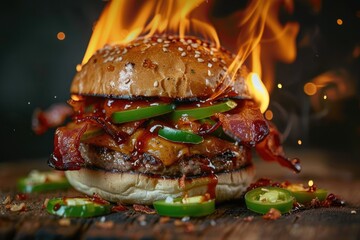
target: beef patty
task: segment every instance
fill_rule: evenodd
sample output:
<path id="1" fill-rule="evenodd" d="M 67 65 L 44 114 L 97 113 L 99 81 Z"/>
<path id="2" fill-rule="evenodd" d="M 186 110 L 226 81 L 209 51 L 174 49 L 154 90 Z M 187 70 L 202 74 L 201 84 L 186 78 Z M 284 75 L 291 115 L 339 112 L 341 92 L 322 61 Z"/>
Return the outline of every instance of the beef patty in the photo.
<path id="1" fill-rule="evenodd" d="M 85 167 L 90 168 L 97 168 L 113 172 L 135 172 L 154 175 L 160 175 L 164 177 L 178 177 L 184 175 L 189 176 L 208 175 L 206 174 L 228 172 L 239 169 L 251 163 L 249 159 L 251 159 L 251 153 L 250 149 L 244 146 L 240 146 L 238 151 L 228 150 L 222 153 L 210 157 L 198 154 L 189 156 L 185 156 L 181 158 L 175 163 L 169 166 L 165 166 L 159 159 L 149 153 L 145 153 L 135 157 L 104 147 L 81 143 L 79 149 L 83 158 L 85 159 Z"/>

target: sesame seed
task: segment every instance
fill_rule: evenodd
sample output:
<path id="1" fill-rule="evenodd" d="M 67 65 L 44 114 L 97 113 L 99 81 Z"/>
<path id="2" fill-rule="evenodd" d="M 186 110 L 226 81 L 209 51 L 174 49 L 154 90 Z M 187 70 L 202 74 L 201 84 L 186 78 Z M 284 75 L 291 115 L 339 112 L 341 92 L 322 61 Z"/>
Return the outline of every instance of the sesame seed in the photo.
<path id="1" fill-rule="evenodd" d="M 153 47 L 154 46 L 158 44 L 155 42 L 152 43 Z"/>
<path id="2" fill-rule="evenodd" d="M 226 62 L 222 59 L 221 58 L 221 63 L 222 63 L 226 65 Z"/>
<path id="3" fill-rule="evenodd" d="M 169 40 L 165 40 L 164 43 L 169 44 L 171 42 Z"/>
<path id="4" fill-rule="evenodd" d="M 200 54 L 195 54 L 195 56 L 194 54 L 195 58 L 199 58 L 200 56 Z"/>
<path id="5" fill-rule="evenodd" d="M 208 63 L 208 67 L 211 68 L 213 65 L 210 63 Z"/>
<path id="6" fill-rule="evenodd" d="M 163 41 L 163 39 L 159 38 L 157 40 L 158 43 L 162 43 Z"/>
<path id="7" fill-rule="evenodd" d="M 164 44 L 163 47 L 169 47 L 171 45 L 169 44 Z"/>
<path id="8" fill-rule="evenodd" d="M 203 43 L 204 48 L 205 47 L 208 47 L 208 44 L 207 43 Z"/>
<path id="9" fill-rule="evenodd" d="M 188 43 L 192 43 L 193 41 L 190 39 L 187 40 Z"/>
<path id="10" fill-rule="evenodd" d="M 130 80 L 128 77 L 125 81 L 125 84 L 127 84 L 131 81 Z"/>
<path id="11" fill-rule="evenodd" d="M 199 51 L 195 50 L 195 53 L 200 55 L 202 53 Z"/>
<path id="12" fill-rule="evenodd" d="M 213 63 L 214 62 L 217 62 L 219 60 L 216 58 L 212 58 Z"/>
<path id="13" fill-rule="evenodd" d="M 159 85 L 158 81 L 155 81 L 153 85 L 154 87 L 158 87 Z"/>
<path id="14" fill-rule="evenodd" d="M 180 47 L 178 47 L 178 50 L 182 52 L 184 49 Z"/>
<path id="15" fill-rule="evenodd" d="M 119 57 L 114 60 L 115 62 L 119 62 L 122 61 L 122 57 L 121 56 Z"/>
<path id="16" fill-rule="evenodd" d="M 191 49 L 191 46 L 187 46 L 187 50 L 190 51 L 191 51 L 192 47 Z"/>
<path id="17" fill-rule="evenodd" d="M 133 45 L 136 47 L 140 45 L 140 43 L 134 43 Z"/>
<path id="18" fill-rule="evenodd" d="M 190 45 L 194 48 L 197 48 L 198 46 L 198 44 L 196 43 L 194 43 Z"/>
<path id="19" fill-rule="evenodd" d="M 208 76 L 212 76 L 212 74 L 210 70 L 208 70 Z"/>
<path id="20" fill-rule="evenodd" d="M 123 55 L 126 54 L 128 50 L 126 49 L 128 48 L 124 48 L 123 52 L 122 53 Z"/>
<path id="21" fill-rule="evenodd" d="M 186 55 L 186 52 L 182 52 L 181 55 L 183 57 L 187 56 Z"/>
<path id="22" fill-rule="evenodd" d="M 197 58 L 197 61 L 200 62 L 204 62 L 204 59 L 200 58 Z"/>
<path id="23" fill-rule="evenodd" d="M 213 57 L 214 53 L 211 49 L 210 54 L 211 55 L 212 55 Z"/>
<path id="24" fill-rule="evenodd" d="M 114 60 L 114 56 L 110 56 L 104 60 L 104 63 L 110 62 Z"/>
<path id="25" fill-rule="evenodd" d="M 164 47 L 161 49 L 165 52 L 168 52 L 168 49 Z"/>

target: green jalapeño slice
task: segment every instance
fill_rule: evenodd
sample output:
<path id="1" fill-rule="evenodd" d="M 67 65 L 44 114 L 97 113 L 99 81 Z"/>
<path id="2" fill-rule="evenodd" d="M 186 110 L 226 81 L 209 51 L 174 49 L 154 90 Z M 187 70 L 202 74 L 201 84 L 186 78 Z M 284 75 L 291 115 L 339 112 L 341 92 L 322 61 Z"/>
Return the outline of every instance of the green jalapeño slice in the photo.
<path id="1" fill-rule="evenodd" d="M 257 213 L 266 214 L 272 207 L 278 210 L 282 213 L 286 213 L 290 211 L 293 206 L 294 198 L 288 190 L 282 188 L 274 187 L 261 187 L 253 189 L 245 194 L 245 202 L 248 209 Z"/>
<path id="2" fill-rule="evenodd" d="M 293 196 L 295 197 L 296 201 L 302 204 L 309 204 L 312 200 L 317 198 L 318 200 L 322 201 L 326 199 L 327 195 L 327 190 L 319 188 L 316 188 L 316 190 L 312 191 L 308 188 L 306 188 L 302 185 L 304 184 L 291 184 L 287 186 L 286 189 L 290 191 Z"/>
<path id="3" fill-rule="evenodd" d="M 160 105 L 155 105 L 146 107 L 142 107 L 135 109 L 126 110 L 122 111 L 114 112 L 111 117 L 113 122 L 118 124 L 127 122 L 136 121 L 153 117 L 159 116 L 170 112 L 174 110 L 176 105 L 172 104 L 158 104 Z"/>
<path id="4" fill-rule="evenodd" d="M 169 197 L 164 200 L 155 201 L 153 204 L 155 209 L 159 215 L 173 217 L 186 217 L 184 216 L 193 217 L 200 217 L 205 216 L 211 214 L 215 211 L 215 199 L 208 199 L 204 196 L 193 196 L 195 197 L 181 198 L 173 198 L 175 199 Z"/>
<path id="5" fill-rule="evenodd" d="M 17 187 L 19 191 L 25 193 L 38 192 L 42 192 L 69 188 L 71 186 L 62 172 L 54 171 L 44 171 L 32 170 L 27 177 L 20 178 L 17 182 Z"/>
<path id="6" fill-rule="evenodd" d="M 200 107 L 185 109 L 178 109 L 174 110 L 171 114 L 171 118 L 176 121 L 182 117 L 187 117 L 193 120 L 197 120 L 206 118 L 212 116 L 216 113 L 225 112 L 230 110 L 236 107 L 237 103 L 231 100 L 227 100 L 227 101 L 219 103 L 217 103 L 213 105 L 204 107 Z"/>
<path id="7" fill-rule="evenodd" d="M 93 202 L 90 198 L 84 197 L 79 198 L 75 197 L 66 197 L 62 198 L 56 198 L 50 199 L 46 207 L 47 211 L 52 214 L 64 217 L 85 217 L 83 218 L 90 217 L 99 216 L 109 214 L 111 211 L 111 204 L 107 202 Z"/>
<path id="8" fill-rule="evenodd" d="M 158 130 L 158 135 L 163 138 L 170 141 L 184 143 L 198 144 L 204 141 L 203 137 L 200 136 L 191 132 L 186 131 L 168 127 L 165 126 Z"/>

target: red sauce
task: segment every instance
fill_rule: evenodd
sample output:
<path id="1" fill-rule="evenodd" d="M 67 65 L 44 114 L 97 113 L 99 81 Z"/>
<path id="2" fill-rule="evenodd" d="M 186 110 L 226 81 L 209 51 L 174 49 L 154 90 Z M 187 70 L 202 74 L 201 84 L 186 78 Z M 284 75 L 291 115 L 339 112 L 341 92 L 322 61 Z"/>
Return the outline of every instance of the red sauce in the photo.
<path id="1" fill-rule="evenodd" d="M 216 197 L 216 187 L 218 183 L 218 179 L 216 175 L 214 174 L 212 174 L 208 176 L 209 178 L 209 182 L 207 188 L 207 192 L 210 196 L 211 199 L 215 199 Z"/>
<path id="2" fill-rule="evenodd" d="M 149 131 L 148 129 L 145 129 L 137 139 L 136 145 L 135 146 L 135 150 L 133 154 L 134 156 L 138 156 L 140 154 L 144 153 L 146 149 L 147 142 L 152 138 L 157 136 L 157 133 Z"/>
<path id="3" fill-rule="evenodd" d="M 214 172 L 214 168 L 211 164 L 211 163 L 210 159 L 207 159 L 207 164 L 201 164 L 201 169 L 202 171 L 209 180 L 207 188 L 207 192 L 210 196 L 211 199 L 215 199 L 216 197 L 216 187 L 218 183 L 218 179 L 216 174 Z"/>
<path id="4" fill-rule="evenodd" d="M 58 203 L 54 205 L 53 210 L 56 211 L 60 209 L 61 205 Z"/>
<path id="5" fill-rule="evenodd" d="M 17 199 L 15 200 L 25 200 L 29 197 L 28 196 L 27 194 L 20 193 L 18 194 L 17 194 L 15 198 Z"/>
<path id="6" fill-rule="evenodd" d="M 90 196 L 89 199 L 89 200 L 93 202 L 94 203 L 104 205 L 106 205 L 110 203 L 106 200 L 102 198 L 97 194 L 94 193 L 91 198 Z"/>
<path id="7" fill-rule="evenodd" d="M 208 122 L 201 124 L 198 132 L 198 134 L 204 136 L 202 135 L 207 135 L 212 133 L 218 129 L 221 125 L 221 122 L 216 122 L 216 123 L 212 125 Z"/>

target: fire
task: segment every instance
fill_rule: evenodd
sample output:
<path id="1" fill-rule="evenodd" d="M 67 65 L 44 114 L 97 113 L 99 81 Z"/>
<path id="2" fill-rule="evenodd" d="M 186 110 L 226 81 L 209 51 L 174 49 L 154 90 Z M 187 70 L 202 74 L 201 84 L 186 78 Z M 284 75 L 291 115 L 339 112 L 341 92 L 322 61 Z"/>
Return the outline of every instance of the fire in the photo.
<path id="1" fill-rule="evenodd" d="M 269 104 L 270 98 L 269 94 L 265 86 L 257 73 L 251 72 L 247 77 L 246 81 L 248 86 L 249 86 L 250 92 L 250 93 L 253 97 L 255 101 L 259 104 L 261 112 L 265 112 Z"/>
<path id="2" fill-rule="evenodd" d="M 125 44 L 130 42 L 140 36 L 150 37 L 156 34 L 169 33 L 178 34 L 182 39 L 188 32 L 200 33 L 205 38 L 215 43 L 218 48 L 220 47 L 220 42 L 216 31 L 213 26 L 204 20 L 206 14 L 199 14 L 195 17 L 189 16 L 194 10 L 204 4 L 206 0 L 193 0 L 189 1 L 177 0 L 170 1 L 166 0 L 150 1 L 145 1 L 139 6 L 134 5 L 139 2 L 120 0 L 112 0 L 105 8 L 96 24 L 86 52 L 84 57 L 82 63 L 86 63 L 96 50 L 101 48 L 106 44 Z M 136 17 L 134 18 L 134 11 Z"/>
<path id="3" fill-rule="evenodd" d="M 213 1 L 209 0 L 172 0 L 144 1 L 140 3 L 137 1 L 111 0 L 105 8 L 96 24 L 82 63 L 85 64 L 96 50 L 101 48 L 106 44 L 125 44 L 139 37 L 150 37 L 156 34 L 177 34 L 181 38 L 187 35 L 195 35 L 214 43 L 218 49 L 221 45 L 220 41 L 227 37 L 224 30 L 215 28 L 215 24 L 209 20 L 209 9 Z M 235 38 L 231 37 L 230 39 L 237 39 L 235 50 L 237 54 L 233 62 L 228 69 L 228 75 L 234 80 L 238 70 L 246 63 L 251 72 L 246 80 L 253 97 L 259 104 L 262 112 L 265 112 L 269 104 L 269 92 L 273 87 L 274 64 L 275 60 L 290 62 L 294 60 L 296 55 L 295 39 L 299 28 L 297 23 L 288 23 L 283 26 L 277 18 L 280 7 L 284 5 L 287 12 L 292 12 L 293 4 L 291 0 L 280 1 L 276 0 L 262 1 L 250 1 L 245 9 L 235 13 L 235 22 L 227 22 L 227 27 L 232 34 L 236 34 Z M 217 92 L 212 98 L 219 96 L 222 92 Z M 78 65 L 77 70 L 82 68 Z"/>

